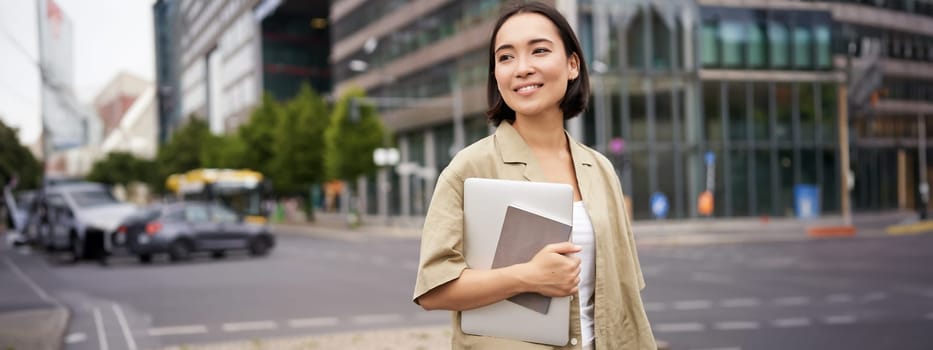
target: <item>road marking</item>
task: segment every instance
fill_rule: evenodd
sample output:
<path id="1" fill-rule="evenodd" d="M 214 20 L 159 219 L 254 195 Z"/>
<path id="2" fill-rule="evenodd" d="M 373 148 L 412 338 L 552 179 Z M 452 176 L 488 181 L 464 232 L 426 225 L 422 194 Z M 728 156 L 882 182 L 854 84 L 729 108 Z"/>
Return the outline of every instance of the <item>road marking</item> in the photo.
<path id="1" fill-rule="evenodd" d="M 691 301 L 680 301 L 674 303 L 674 308 L 680 310 L 686 310 L 707 309 L 712 306 L 712 302 L 707 300 L 693 300 Z"/>
<path id="2" fill-rule="evenodd" d="M 106 333 L 103 327 L 101 315 L 99 309 L 95 307 L 93 310 L 94 319 L 97 330 L 97 335 L 99 340 L 100 348 L 102 350 L 108 350 L 109 348 L 106 336 Z"/>
<path id="3" fill-rule="evenodd" d="M 787 318 L 785 319 L 777 319 L 772 322 L 774 326 L 783 328 L 809 326 L 812 322 L 807 318 Z"/>
<path id="4" fill-rule="evenodd" d="M 724 347 L 720 348 L 716 348 L 700 349 L 689 349 L 692 350 L 741 350 L 741 348 L 739 347 Z"/>
<path id="5" fill-rule="evenodd" d="M 830 295 L 826 298 L 829 303 L 843 303 L 850 302 L 854 301 L 854 299 L 851 295 L 845 294 L 832 294 L 834 295 Z"/>
<path id="6" fill-rule="evenodd" d="M 433 311 L 429 312 L 421 312 L 416 314 L 415 319 L 423 321 L 430 321 L 449 320 L 451 316 L 449 312 L 437 311 Z"/>
<path id="7" fill-rule="evenodd" d="M 123 334 L 126 340 L 127 344 L 129 350 L 136 350 L 137 348 L 136 343 L 131 333 L 127 322 L 124 314 L 117 304 L 113 302 L 112 307 L 119 323 L 121 327 Z"/>
<path id="8" fill-rule="evenodd" d="M 65 342 L 67 344 L 71 344 L 80 343 L 86 341 L 86 337 L 85 333 L 79 332 L 75 333 L 72 333 L 67 336 L 66 335 Z"/>
<path id="9" fill-rule="evenodd" d="M 35 282 L 27 275 L 14 263 L 7 258 L 5 256 L 3 259 L 6 265 L 26 284 L 43 300 L 47 302 L 51 303 L 59 307 L 65 307 L 59 300 L 50 296 Z"/>
<path id="10" fill-rule="evenodd" d="M 702 282 L 717 283 L 730 283 L 734 282 L 734 279 L 728 276 L 720 274 L 706 273 L 693 273 L 691 277 L 694 281 Z"/>
<path id="11" fill-rule="evenodd" d="M 371 262 L 377 265 L 384 265 L 388 263 L 389 261 L 386 257 L 382 256 L 373 256 L 375 257 L 371 257 Z"/>
<path id="12" fill-rule="evenodd" d="M 653 327 L 656 332 L 695 332 L 704 330 L 703 324 L 697 323 L 671 323 L 669 324 L 659 324 L 655 327 Z"/>
<path id="13" fill-rule="evenodd" d="M 866 302 L 871 302 L 885 299 L 887 298 L 887 294 L 883 292 L 875 292 L 867 295 L 862 298 L 862 301 L 868 303 Z"/>
<path id="14" fill-rule="evenodd" d="M 662 311 L 666 310 L 666 306 L 664 303 L 658 302 L 649 302 L 645 304 L 645 310 L 648 311 Z"/>
<path id="15" fill-rule="evenodd" d="M 760 328 L 759 322 L 751 321 L 729 321 L 725 322 L 719 322 L 715 324 L 714 328 L 721 330 L 743 330 L 756 329 Z"/>
<path id="16" fill-rule="evenodd" d="M 774 299 L 774 303 L 781 306 L 791 306 L 808 304 L 810 302 L 810 298 L 808 297 L 796 296 L 798 297 L 789 297 Z"/>
<path id="17" fill-rule="evenodd" d="M 148 329 L 148 335 L 153 337 L 173 335 L 179 335 L 200 334 L 207 333 L 207 329 L 206 326 L 200 325 L 189 325 L 185 326 L 178 326 L 170 327 L 152 328 Z"/>
<path id="18" fill-rule="evenodd" d="M 853 315 L 835 315 L 833 316 L 828 316 L 824 318 L 824 322 L 828 324 L 851 324 L 856 322 L 856 317 Z"/>
<path id="19" fill-rule="evenodd" d="M 296 319 L 288 320 L 289 327 L 294 328 L 310 328 L 317 327 L 334 326 L 338 324 L 339 320 L 333 317 L 320 317 L 318 318 Z"/>
<path id="20" fill-rule="evenodd" d="M 760 306 L 760 300 L 756 298 L 737 298 L 735 299 L 727 299 L 720 302 L 721 307 L 745 307 Z"/>
<path id="21" fill-rule="evenodd" d="M 371 315 L 363 315 L 352 317 L 351 320 L 352 323 L 361 325 L 366 324 L 389 323 L 402 321 L 401 315 L 395 314 L 373 314 Z"/>
<path id="22" fill-rule="evenodd" d="M 257 331 L 258 330 L 271 330 L 277 328 L 277 324 L 272 321 L 250 321 L 252 322 L 229 323 L 224 323 L 222 326 L 223 331 L 228 332 Z"/>
<path id="23" fill-rule="evenodd" d="M 403 267 L 404 268 L 408 270 L 417 270 L 420 266 L 418 262 L 407 262 L 402 265 Z"/>

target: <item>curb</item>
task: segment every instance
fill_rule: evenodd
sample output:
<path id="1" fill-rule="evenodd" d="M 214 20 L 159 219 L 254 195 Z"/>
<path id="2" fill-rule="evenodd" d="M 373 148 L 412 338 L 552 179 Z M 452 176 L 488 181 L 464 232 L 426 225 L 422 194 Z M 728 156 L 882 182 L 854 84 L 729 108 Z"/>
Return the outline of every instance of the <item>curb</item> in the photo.
<path id="1" fill-rule="evenodd" d="M 0 349 L 27 349 L 58 350 L 63 348 L 64 335 L 70 316 L 68 309 L 63 307 L 56 307 L 45 309 L 16 311 L 12 312 L 0 313 Z"/>
<path id="2" fill-rule="evenodd" d="M 886 228 L 885 232 L 890 235 L 901 235 L 916 234 L 928 232 L 933 232 L 933 220 L 927 220 L 909 224 L 893 225 Z"/>
<path id="3" fill-rule="evenodd" d="M 851 225 L 840 225 L 838 226 L 812 226 L 807 228 L 806 232 L 809 237 L 820 238 L 849 237 L 855 236 L 857 229 Z"/>

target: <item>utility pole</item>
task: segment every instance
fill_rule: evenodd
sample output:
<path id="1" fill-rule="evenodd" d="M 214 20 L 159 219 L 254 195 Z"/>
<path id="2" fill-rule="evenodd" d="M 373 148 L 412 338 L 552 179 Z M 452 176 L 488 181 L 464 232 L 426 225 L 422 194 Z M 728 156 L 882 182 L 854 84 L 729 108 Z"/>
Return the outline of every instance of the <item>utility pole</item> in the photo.
<path id="1" fill-rule="evenodd" d="M 925 116 L 921 113 L 918 117 L 918 142 L 918 157 L 919 179 L 919 185 L 918 189 L 921 201 L 918 206 L 920 219 L 924 221 L 927 217 L 927 211 L 929 200 L 929 186 L 927 177 L 926 150 L 926 135 Z"/>

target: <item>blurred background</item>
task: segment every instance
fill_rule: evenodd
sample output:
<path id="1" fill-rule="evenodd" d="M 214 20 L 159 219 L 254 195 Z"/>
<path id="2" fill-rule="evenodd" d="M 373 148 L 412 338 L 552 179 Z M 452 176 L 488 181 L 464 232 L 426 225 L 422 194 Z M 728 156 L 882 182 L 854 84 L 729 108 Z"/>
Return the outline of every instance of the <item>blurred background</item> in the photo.
<path id="1" fill-rule="evenodd" d="M 136 1 L 0 0 L 0 180 L 20 208 L 30 208 L 55 181 L 103 183 L 117 200 L 148 206 L 184 200 L 214 200 L 276 233 L 304 232 L 310 235 L 281 235 L 293 247 L 338 246 L 330 259 L 403 261 L 395 304 L 408 298 L 417 254 L 417 236 L 439 173 L 459 150 L 495 130 L 485 120 L 489 34 L 505 0 L 140 0 Z M 865 266 L 831 265 L 806 271 L 821 274 L 801 283 L 807 288 L 830 288 L 820 296 L 778 295 L 792 306 L 895 298 L 888 285 L 927 307 L 933 297 L 933 276 L 916 267 L 932 258 L 929 238 L 811 245 L 764 249 L 789 238 L 876 236 L 933 231 L 928 220 L 931 157 L 927 152 L 933 112 L 933 0 L 796 1 L 792 0 L 550 0 L 570 21 L 582 44 L 593 90 L 588 110 L 565 124 L 571 136 L 608 156 L 617 168 L 646 258 L 646 279 L 671 282 L 670 287 L 721 297 L 736 289 L 698 290 L 686 280 L 723 286 L 741 279 L 739 294 L 754 271 L 689 274 L 687 265 L 720 257 L 737 260 L 778 252 L 762 269 L 792 268 L 823 255 L 869 259 Z M 651 321 L 662 320 L 658 336 L 681 348 L 787 348 L 786 332 L 767 337 L 744 335 L 719 345 L 696 332 L 798 327 L 801 317 L 714 324 L 710 315 L 695 323 L 664 322 L 663 310 L 698 310 L 769 304 L 767 297 L 737 295 L 730 301 L 669 294 L 649 299 Z M 145 310 L 152 305 L 114 297 L 136 311 L 152 347 L 186 343 L 185 332 L 160 327 Z M 8 227 L 32 236 L 30 225 L 58 220 L 45 212 L 16 220 L 14 200 L 6 200 Z M 806 323 L 848 324 L 877 316 L 874 312 L 806 316 Z M 933 339 L 871 344 L 857 338 L 837 348 L 929 347 Z M 878 273 L 876 277 L 853 277 L 860 287 L 830 281 L 842 271 Z M 410 320 L 404 316 L 366 319 L 353 326 L 363 329 Z M 932 311 L 885 324 L 918 327 L 933 320 Z M 716 241 L 699 251 L 668 244 L 682 233 L 695 234 L 676 242 Z M 68 344 L 99 346 L 91 331 L 74 330 L 85 337 Z M 914 261 L 892 261 L 877 252 L 901 251 Z M 678 262 L 685 264 L 682 279 L 662 274 Z M 416 324 L 444 324 L 444 316 L 416 318 Z M 913 269 L 886 284 L 880 282 L 906 265 Z M 759 242 L 767 246 L 721 245 L 722 241 Z M 281 243 L 272 258 L 292 257 Z M 791 347 L 821 348 L 822 340 Z M 306 324 L 319 324 L 334 326 L 326 317 Z M 252 303 L 245 295 L 228 302 Z M 194 343 L 232 339 L 207 337 Z"/>

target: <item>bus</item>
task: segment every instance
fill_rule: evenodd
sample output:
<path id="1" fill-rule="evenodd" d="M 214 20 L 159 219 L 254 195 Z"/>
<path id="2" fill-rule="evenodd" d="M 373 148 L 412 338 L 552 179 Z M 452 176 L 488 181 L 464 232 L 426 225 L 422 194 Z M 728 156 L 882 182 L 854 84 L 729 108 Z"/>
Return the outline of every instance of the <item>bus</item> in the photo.
<path id="1" fill-rule="evenodd" d="M 217 201 L 236 211 L 248 222 L 263 224 L 267 222 L 267 212 L 263 203 L 264 197 L 268 195 L 271 189 L 270 181 L 257 171 L 245 169 L 196 169 L 183 173 L 170 175 L 166 180 L 166 188 L 172 192 L 179 200 L 194 200 Z"/>

